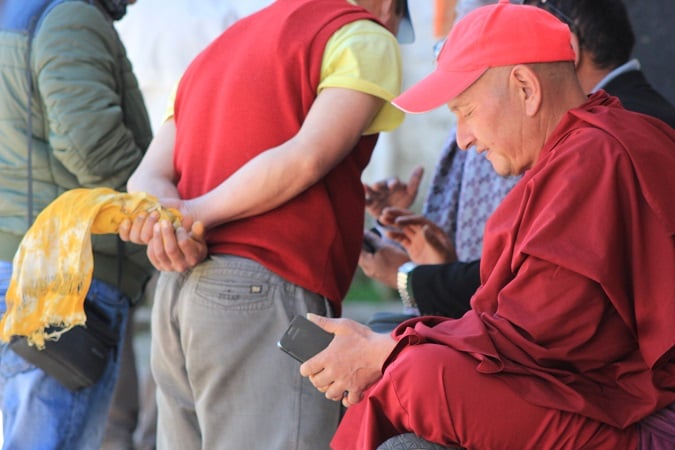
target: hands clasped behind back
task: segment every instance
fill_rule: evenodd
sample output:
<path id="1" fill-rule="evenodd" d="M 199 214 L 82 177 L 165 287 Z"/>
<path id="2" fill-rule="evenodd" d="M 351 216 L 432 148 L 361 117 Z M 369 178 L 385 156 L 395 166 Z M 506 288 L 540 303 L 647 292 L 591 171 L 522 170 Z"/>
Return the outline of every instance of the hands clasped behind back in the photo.
<path id="1" fill-rule="evenodd" d="M 140 215 L 133 221 L 126 220 L 120 224 L 119 235 L 122 240 L 147 246 L 147 256 L 156 269 L 166 271 L 182 272 L 194 266 L 206 258 L 208 252 L 205 237 L 205 229 L 202 223 L 193 219 L 191 215 L 184 215 L 181 226 L 176 228 L 167 220 L 159 220 L 159 214 L 152 212 L 147 215 Z M 172 207 L 177 206 L 175 201 L 163 201 L 162 203 Z"/>

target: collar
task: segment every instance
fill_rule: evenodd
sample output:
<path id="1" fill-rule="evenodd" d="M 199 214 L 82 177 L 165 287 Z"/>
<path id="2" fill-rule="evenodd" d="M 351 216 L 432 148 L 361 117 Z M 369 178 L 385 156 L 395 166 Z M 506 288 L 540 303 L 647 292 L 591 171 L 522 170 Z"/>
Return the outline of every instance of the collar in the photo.
<path id="1" fill-rule="evenodd" d="M 639 71 L 641 68 L 640 64 L 638 60 L 634 58 L 623 64 L 617 67 L 610 72 L 592 89 L 591 93 L 594 93 L 599 90 L 603 88 L 612 80 L 618 76 L 626 72 L 633 71 Z"/>
<path id="2" fill-rule="evenodd" d="M 127 4 L 127 0 L 100 0 L 100 2 L 103 7 L 114 21 L 121 19 L 126 13 Z"/>

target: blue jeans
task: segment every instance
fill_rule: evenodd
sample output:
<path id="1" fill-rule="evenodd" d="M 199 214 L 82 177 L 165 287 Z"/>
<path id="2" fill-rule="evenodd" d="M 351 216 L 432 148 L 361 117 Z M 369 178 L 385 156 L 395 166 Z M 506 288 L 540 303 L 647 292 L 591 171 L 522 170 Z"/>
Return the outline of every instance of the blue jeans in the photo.
<path id="1" fill-rule="evenodd" d="M 97 384 L 76 392 L 70 391 L 40 369 L 27 362 L 9 349 L 6 343 L 0 343 L 0 401 L 3 419 L 4 449 L 21 450 L 48 449 L 90 450 L 99 448 L 105 427 L 112 395 L 118 373 L 120 351 L 114 352 L 101 379 Z M 121 336 L 127 321 L 129 303 L 128 298 L 111 285 L 93 279 L 86 299 L 95 303 L 111 320 L 111 324 L 119 326 Z M 0 312 L 4 314 L 6 307 L 4 300 L 11 276 L 12 266 L 10 262 L 0 261 Z"/>

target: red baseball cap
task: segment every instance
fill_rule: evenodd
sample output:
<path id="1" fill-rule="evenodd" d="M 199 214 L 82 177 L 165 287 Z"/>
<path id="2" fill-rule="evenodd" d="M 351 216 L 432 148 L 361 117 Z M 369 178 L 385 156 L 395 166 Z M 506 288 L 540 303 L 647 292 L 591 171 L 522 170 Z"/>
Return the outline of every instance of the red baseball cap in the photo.
<path id="1" fill-rule="evenodd" d="M 571 43 L 571 33 L 568 26 L 550 13 L 535 6 L 512 4 L 507 0 L 500 0 L 499 3 L 478 8 L 465 16 L 453 27 L 438 57 L 436 70 L 392 101 L 395 106 L 408 113 L 419 113 L 431 110 L 447 103 L 472 85 L 488 68 L 520 64 L 565 61 L 575 61 L 575 56 Z"/>

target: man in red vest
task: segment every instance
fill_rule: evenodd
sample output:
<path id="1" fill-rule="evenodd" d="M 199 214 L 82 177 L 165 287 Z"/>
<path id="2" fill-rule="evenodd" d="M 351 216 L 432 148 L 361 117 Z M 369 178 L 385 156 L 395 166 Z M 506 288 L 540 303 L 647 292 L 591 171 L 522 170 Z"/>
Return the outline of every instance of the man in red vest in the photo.
<path id="1" fill-rule="evenodd" d="M 379 132 L 391 130 L 400 124 L 403 114 L 388 102 L 399 93 L 401 81 L 400 53 L 395 33 L 411 32 L 406 0 L 281 0 L 235 23 L 195 58 L 181 78 L 170 115 L 128 185 L 130 191 L 147 191 L 192 219 L 178 230 L 151 217 L 121 229 L 121 237 L 148 245 L 148 256 L 160 271 L 153 310 L 151 364 L 158 388 L 158 444 L 160 448 L 326 449 L 340 418 L 340 405 L 327 399 L 300 376 L 297 362 L 278 350 L 276 343 L 294 315 L 310 312 L 331 316 L 340 315 L 342 301 L 354 274 L 362 241 L 364 197 L 361 175 L 369 160 Z"/>

